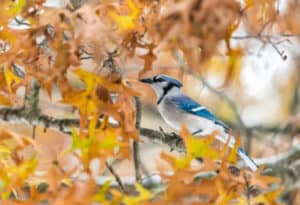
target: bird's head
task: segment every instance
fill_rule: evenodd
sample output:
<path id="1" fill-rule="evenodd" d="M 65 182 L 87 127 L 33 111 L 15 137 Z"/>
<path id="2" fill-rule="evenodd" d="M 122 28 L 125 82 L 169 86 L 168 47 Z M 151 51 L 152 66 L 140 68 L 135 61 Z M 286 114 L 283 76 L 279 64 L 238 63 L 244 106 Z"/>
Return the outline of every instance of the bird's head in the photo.
<path id="1" fill-rule="evenodd" d="M 155 91 L 156 94 L 158 99 L 165 95 L 173 88 L 178 88 L 182 87 L 182 83 L 179 81 L 169 76 L 161 74 L 155 76 L 150 78 L 144 78 L 139 80 L 144 83 L 150 84 Z"/>

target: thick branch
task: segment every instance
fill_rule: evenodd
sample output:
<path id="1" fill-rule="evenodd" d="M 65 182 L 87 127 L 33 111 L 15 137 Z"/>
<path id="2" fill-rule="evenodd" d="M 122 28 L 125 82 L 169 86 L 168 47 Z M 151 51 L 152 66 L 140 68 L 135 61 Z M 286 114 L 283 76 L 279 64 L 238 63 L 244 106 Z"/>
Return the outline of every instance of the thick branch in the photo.
<path id="1" fill-rule="evenodd" d="M 0 119 L 10 122 L 22 122 L 24 123 L 45 126 L 43 127 L 48 128 L 50 127 L 66 133 L 70 132 L 72 126 L 77 127 L 79 126 L 79 120 L 77 119 L 59 119 L 46 115 L 40 114 L 42 115 L 28 115 L 28 113 L 24 112 L 24 108 L 12 108 L 4 107 L 0 109 Z"/>
<path id="2" fill-rule="evenodd" d="M 69 133 L 72 126 L 77 127 L 79 126 L 79 119 L 66 119 L 68 118 L 61 119 L 46 115 L 41 114 L 34 116 L 29 116 L 24 112 L 24 108 L 18 108 L 2 107 L 0 110 L 0 119 L 10 122 L 20 122 L 29 124 L 33 124 L 43 126 L 46 128 L 51 128 L 56 129 L 62 132 Z M 173 133 L 171 134 L 147 128 L 140 128 L 140 134 L 150 141 L 154 143 L 161 144 L 166 144 L 172 149 L 179 151 L 183 151 L 184 147 L 183 143 L 179 137 Z M 254 126 L 246 128 L 256 131 L 266 133 L 276 132 L 283 133 L 289 133 L 291 128 L 287 126 L 283 129 L 277 126 Z M 300 127 L 295 130 L 296 133 L 300 133 Z M 238 126 L 233 124 L 227 123 L 234 128 Z"/>
<path id="3" fill-rule="evenodd" d="M 140 134 L 153 143 L 160 144 L 168 145 L 169 146 L 171 150 L 175 150 L 180 152 L 184 152 L 185 151 L 185 147 L 183 141 L 179 136 L 174 133 L 171 134 L 162 132 L 160 131 L 154 130 L 147 128 L 141 128 L 140 130 Z"/>
<path id="4" fill-rule="evenodd" d="M 0 119 L 10 122 L 23 122 L 27 123 L 31 125 L 41 125 L 46 128 L 50 127 L 58 130 L 64 132 L 70 132 L 71 126 L 79 127 L 79 119 L 59 119 L 46 115 L 41 114 L 38 104 L 39 104 L 39 96 L 40 86 L 38 82 L 34 79 L 32 82 L 30 89 L 27 90 L 24 99 L 24 104 L 21 108 L 4 107 L 0 108 Z"/>

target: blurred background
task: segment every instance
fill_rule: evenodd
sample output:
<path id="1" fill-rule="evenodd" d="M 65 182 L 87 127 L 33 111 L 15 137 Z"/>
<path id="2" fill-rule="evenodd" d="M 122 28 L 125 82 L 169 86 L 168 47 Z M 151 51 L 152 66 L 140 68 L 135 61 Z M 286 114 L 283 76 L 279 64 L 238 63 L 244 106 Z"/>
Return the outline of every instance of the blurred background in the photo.
<path id="1" fill-rule="evenodd" d="M 137 57 L 129 58 L 119 55 L 115 60 L 122 75 L 135 88 L 139 91 L 142 102 L 142 112 L 141 127 L 157 130 L 161 127 L 166 132 L 174 131 L 164 123 L 156 108 L 156 98 L 154 92 L 149 86 L 139 83 L 137 79 L 162 73 L 170 75 L 182 82 L 184 92 L 206 107 L 232 128 L 234 133 L 241 138 L 244 147 L 259 163 L 268 165 L 275 168 L 274 174 L 281 175 L 286 185 L 293 182 L 295 190 L 299 189 L 295 194 L 295 201 L 300 201 L 300 169 L 300 129 L 299 125 L 300 119 L 299 107 L 300 91 L 300 0 L 282 0 L 244 1 L 236 1 L 247 9 L 243 19 L 238 22 L 229 37 L 221 41 L 217 41 L 216 52 L 200 59 L 186 59 L 183 50 L 170 49 L 167 45 L 162 44 L 153 49 L 154 58 L 150 60 L 151 69 L 139 74 L 145 67 L 146 59 Z M 145 142 L 141 144 L 141 160 L 146 169 L 154 173 L 158 170 L 157 164 L 162 164 L 159 153 L 163 150 L 169 151 L 169 147 Z M 52 102 L 44 92 L 40 103 L 42 111 L 46 114 L 62 117 L 76 117 L 71 108 L 63 105 L 58 101 L 62 98 L 54 88 Z M 80 25 L 78 29 L 78 35 L 83 35 L 87 38 L 94 33 L 85 33 L 85 30 L 97 29 L 98 24 L 93 24 L 95 14 L 87 12 L 81 17 L 90 27 L 85 29 L 85 25 Z M 124 160 L 115 164 L 116 171 L 122 176 L 132 176 L 133 171 L 132 161 Z M 62 147 L 48 152 L 57 152 L 70 143 L 69 137 L 56 133 L 56 137 L 44 141 L 45 146 L 50 143 L 56 143 L 61 140 L 66 143 Z M 93 71 L 99 69 L 103 62 L 92 59 L 84 59 L 81 63 L 84 68 Z M 45 5 L 49 7 L 65 7 L 71 4 L 76 5 L 73 1 L 57 0 L 47 0 Z M 88 11 L 96 1 L 78 1 L 82 4 L 89 2 L 77 11 Z M 194 42 L 193 39 L 184 39 L 190 44 L 185 47 L 191 52 L 198 52 L 191 46 Z M 17 127 L 22 134 L 32 132 L 31 127 Z M 142 56 L 151 50 L 138 49 L 134 52 L 138 56 Z M 38 139 L 43 140 L 43 133 L 42 128 L 37 128 Z M 178 30 L 171 31 L 180 37 L 179 33 L 181 24 Z M 13 126 L 1 122 L 2 127 L 13 127 Z M 97 49 L 98 43 L 90 50 Z M 102 38 L 101 33 L 94 38 Z M 221 15 L 221 19 L 225 17 L 226 13 Z M 199 27 L 205 26 L 198 23 Z M 162 22 L 163 26 L 167 22 Z"/>

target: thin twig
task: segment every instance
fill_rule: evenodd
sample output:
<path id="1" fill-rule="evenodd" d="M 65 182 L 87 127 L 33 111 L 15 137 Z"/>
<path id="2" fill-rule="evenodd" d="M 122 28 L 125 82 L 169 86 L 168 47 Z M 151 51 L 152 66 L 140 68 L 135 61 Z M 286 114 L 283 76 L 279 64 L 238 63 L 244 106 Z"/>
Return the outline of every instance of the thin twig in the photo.
<path id="1" fill-rule="evenodd" d="M 139 150 L 139 145 L 137 141 L 133 141 L 133 155 L 134 163 L 135 173 L 136 181 L 139 181 L 141 178 L 141 167 L 139 155 L 140 151 Z"/>
<path id="2" fill-rule="evenodd" d="M 83 56 L 85 57 L 80 57 L 80 60 L 87 60 L 95 58 L 92 56 Z"/>
<path id="3" fill-rule="evenodd" d="M 120 177 L 119 176 L 114 170 L 112 166 L 106 161 L 105 164 L 106 166 L 110 172 L 114 177 L 120 188 L 123 193 L 127 193 L 126 192 L 125 188 L 122 182 Z"/>
<path id="4" fill-rule="evenodd" d="M 251 35 L 235 36 L 231 36 L 231 39 L 238 40 L 242 40 L 255 39 L 259 40 L 259 38 L 271 38 L 269 39 L 277 37 L 279 38 L 282 37 L 289 38 L 296 37 L 294 38 L 299 37 L 300 37 L 300 34 L 285 34 L 269 35 L 265 35 L 263 34 L 259 35 L 255 34 L 257 35 Z"/>
<path id="5" fill-rule="evenodd" d="M 36 125 L 33 125 L 32 128 L 32 139 L 35 139 L 36 131 Z"/>
<path id="6" fill-rule="evenodd" d="M 15 17 L 14 20 L 18 25 L 21 25 L 30 26 L 30 23 L 28 23 L 24 20 L 21 20 L 17 18 L 19 17 Z"/>
<path id="7" fill-rule="evenodd" d="M 285 54 L 284 50 L 280 50 L 278 47 L 278 45 L 286 41 L 290 41 L 287 39 L 286 39 L 278 41 L 277 42 L 272 40 L 272 39 L 277 38 L 292 38 L 300 37 L 300 34 L 286 34 L 270 35 L 262 34 L 265 27 L 263 27 L 263 29 L 261 31 L 254 35 L 235 36 L 232 36 L 231 39 L 238 40 L 242 40 L 255 39 L 262 42 L 264 44 L 262 45 L 270 44 L 279 55 L 282 59 L 282 60 L 286 60 L 287 59 L 287 55 Z"/>
<path id="8" fill-rule="evenodd" d="M 246 193 L 247 205 L 251 205 L 251 200 L 250 196 L 251 198 L 250 189 L 250 184 L 247 176 L 245 172 L 244 176 L 246 192 L 245 195 Z"/>
<path id="9" fill-rule="evenodd" d="M 137 181 L 139 181 L 141 178 L 141 163 L 140 156 L 139 145 L 137 141 L 133 141 L 133 157 L 134 161 L 135 175 Z M 141 106 L 140 99 L 138 97 L 134 97 L 136 108 L 136 121 L 135 125 L 137 130 L 139 131 L 140 130 L 141 112 Z"/>

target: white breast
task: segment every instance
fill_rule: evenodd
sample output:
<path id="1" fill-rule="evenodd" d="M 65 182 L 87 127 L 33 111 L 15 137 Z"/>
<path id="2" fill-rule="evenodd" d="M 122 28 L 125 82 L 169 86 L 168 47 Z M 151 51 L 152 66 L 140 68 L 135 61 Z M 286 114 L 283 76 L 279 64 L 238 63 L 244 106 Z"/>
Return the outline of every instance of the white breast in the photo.
<path id="1" fill-rule="evenodd" d="M 159 111 L 163 118 L 170 126 L 176 130 L 181 130 L 181 125 L 185 125 L 191 134 L 192 133 L 199 132 L 199 130 L 202 130 L 201 134 L 203 135 L 212 133 L 214 131 L 218 130 L 222 132 L 224 131 L 224 128 L 218 125 L 211 121 L 192 114 L 187 113 L 178 109 L 175 105 L 169 103 L 168 99 L 164 99 L 158 106 Z"/>

